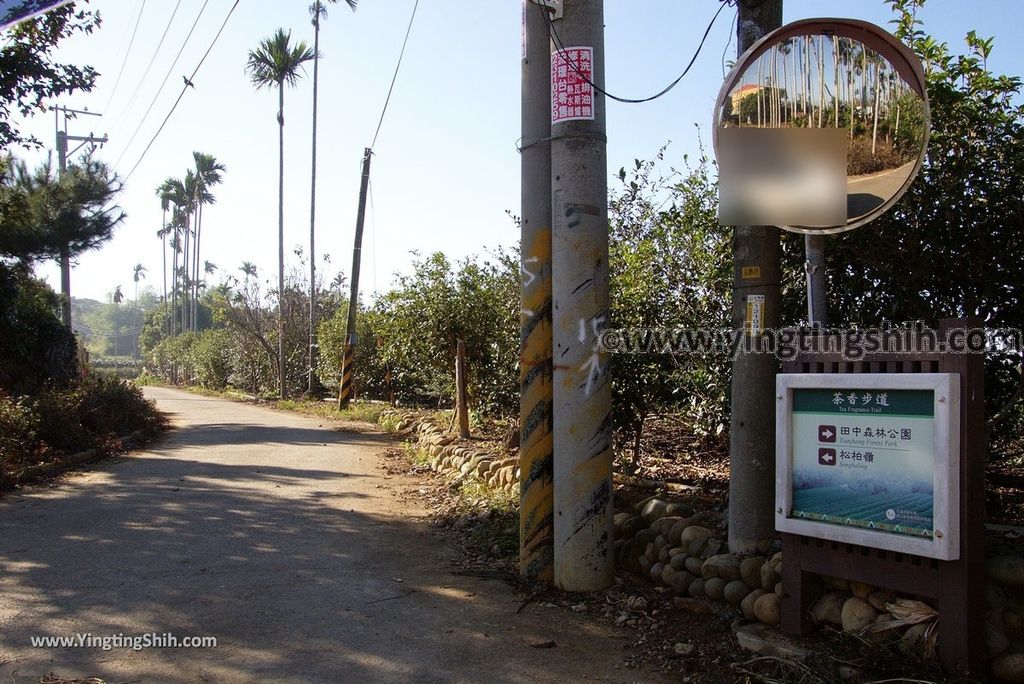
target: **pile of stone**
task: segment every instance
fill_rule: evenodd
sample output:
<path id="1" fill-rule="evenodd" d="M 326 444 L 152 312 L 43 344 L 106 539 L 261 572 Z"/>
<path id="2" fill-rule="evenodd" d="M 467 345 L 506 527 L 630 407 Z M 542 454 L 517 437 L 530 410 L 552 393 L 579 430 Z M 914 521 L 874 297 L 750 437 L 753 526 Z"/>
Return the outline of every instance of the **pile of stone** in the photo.
<path id="1" fill-rule="evenodd" d="M 485 484 L 491 489 L 514 493 L 519 491 L 518 456 L 502 456 L 481 449 L 478 445 L 466 440 L 461 440 L 449 433 L 429 417 L 391 409 L 382 413 L 382 420 L 394 425 L 398 431 L 406 433 L 415 438 L 418 447 L 428 455 L 428 464 L 433 471 L 450 476 L 456 480 L 475 479 Z"/>
<path id="2" fill-rule="evenodd" d="M 616 560 L 620 567 L 672 589 L 676 605 L 691 611 L 730 610 L 740 612 L 746 619 L 777 626 L 781 619 L 783 555 L 773 539 L 760 543 L 757 555 L 744 556 L 728 553 L 724 516 L 717 512 L 695 511 L 692 507 L 653 497 L 638 504 L 632 510 L 616 513 L 614 520 Z M 933 655 L 937 633 L 937 612 L 922 602 L 899 596 L 886 589 L 838 578 L 821 577 L 821 594 L 811 607 L 811 619 L 814 624 L 833 627 L 877 641 L 894 643 L 903 654 L 926 658 Z M 988 581 L 983 590 L 987 607 L 985 636 L 993 674 L 997 680 L 1024 684 L 1024 557 L 1002 554 L 987 560 Z"/>
<path id="3" fill-rule="evenodd" d="M 768 540 L 759 546 L 764 555 L 744 557 L 728 553 L 722 514 L 705 511 L 695 511 L 689 506 L 652 498 L 638 504 L 634 512 L 622 512 L 615 515 L 616 555 L 619 565 L 627 570 L 644 575 L 671 588 L 680 606 L 692 606 L 688 599 L 709 599 L 733 606 L 749 619 L 775 626 L 781 620 L 781 588 L 782 552 L 773 552 L 774 541 Z"/>
<path id="4" fill-rule="evenodd" d="M 1006 554 L 994 556 L 987 561 L 988 582 L 985 589 L 985 599 L 987 608 L 985 634 L 993 674 L 997 679 L 1008 682 L 1024 682 L 1024 557 Z"/>

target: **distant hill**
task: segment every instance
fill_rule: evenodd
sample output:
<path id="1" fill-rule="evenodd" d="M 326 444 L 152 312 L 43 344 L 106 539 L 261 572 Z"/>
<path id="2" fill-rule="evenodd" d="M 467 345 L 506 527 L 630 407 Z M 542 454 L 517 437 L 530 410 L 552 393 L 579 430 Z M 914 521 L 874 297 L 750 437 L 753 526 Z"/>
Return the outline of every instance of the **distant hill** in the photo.
<path id="1" fill-rule="evenodd" d="M 72 318 L 77 328 L 80 323 L 83 323 L 104 309 L 105 303 L 93 299 L 72 297 L 71 305 L 72 307 Z"/>

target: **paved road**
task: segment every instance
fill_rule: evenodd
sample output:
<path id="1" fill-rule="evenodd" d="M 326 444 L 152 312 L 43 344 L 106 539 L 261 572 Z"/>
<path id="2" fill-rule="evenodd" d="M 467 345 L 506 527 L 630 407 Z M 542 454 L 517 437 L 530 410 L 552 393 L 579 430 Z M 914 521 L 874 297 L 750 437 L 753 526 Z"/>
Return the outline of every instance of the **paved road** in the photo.
<path id="1" fill-rule="evenodd" d="M 882 172 L 849 178 L 847 187 L 848 217 L 852 218 L 864 215 L 882 204 L 894 195 L 903 185 L 915 166 L 916 161 L 911 161 L 899 167 Z"/>
<path id="2" fill-rule="evenodd" d="M 415 483 L 386 475 L 377 464 L 386 436 L 321 428 L 315 419 L 155 387 L 146 393 L 173 416 L 176 429 L 147 451 L 108 461 L 50 487 L 36 487 L 0 499 L 0 683 L 34 682 L 51 670 L 64 678 L 95 676 L 113 682 L 452 682 L 659 681 L 652 675 L 623 668 L 623 638 L 563 610 L 532 606 L 518 615 L 519 598 L 502 582 L 451 575 L 452 552 L 422 519 L 423 513 L 395 496 Z M 215 636 L 217 648 L 167 649 L 31 648 L 30 636 L 167 634 Z M 540 650 L 529 645 L 554 638 L 557 647 Z"/>

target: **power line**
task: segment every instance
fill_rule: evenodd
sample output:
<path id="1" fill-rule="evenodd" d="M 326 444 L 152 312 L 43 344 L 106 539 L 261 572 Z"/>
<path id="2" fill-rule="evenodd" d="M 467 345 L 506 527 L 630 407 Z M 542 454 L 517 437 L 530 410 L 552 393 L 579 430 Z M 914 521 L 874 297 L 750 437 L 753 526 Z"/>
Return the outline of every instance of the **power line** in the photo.
<path id="1" fill-rule="evenodd" d="M 139 131 L 142 130 L 142 126 L 153 110 L 153 105 L 157 103 L 157 99 L 164 90 L 164 86 L 167 85 L 167 80 L 171 75 L 178 61 L 188 42 L 188 40 L 196 29 L 196 25 L 198 25 L 205 9 L 210 0 L 204 0 L 203 6 L 199 8 L 199 14 L 196 15 L 196 19 L 182 42 L 177 54 L 175 55 L 170 68 L 164 76 L 164 80 L 160 82 L 160 86 L 157 90 L 157 94 L 153 96 L 153 100 L 145 110 L 145 114 L 142 115 L 142 119 L 138 121 L 138 126 L 135 127 L 135 131 L 128 140 L 128 144 L 126 144 L 117 162 L 113 163 L 116 168 L 128 153 L 128 149 L 131 145 Z M 234 10 L 233 4 L 230 11 Z"/>
<path id="2" fill-rule="evenodd" d="M 726 6 L 732 4 L 732 0 L 722 0 L 721 4 L 709 23 L 693 56 L 681 74 L 665 88 L 651 96 L 636 99 L 620 97 L 608 92 L 596 84 L 585 74 L 581 71 L 575 61 L 570 58 L 563 43 L 558 35 L 547 9 L 537 4 L 538 9 L 543 13 L 550 35 L 556 46 L 557 51 L 578 75 L 596 91 L 615 101 L 628 104 L 636 104 L 648 102 L 661 97 L 673 89 L 687 74 L 699 55 L 714 24 L 720 14 Z"/>
<path id="3" fill-rule="evenodd" d="M 116 92 L 122 76 L 132 48 L 144 9 L 146 0 L 142 0 L 139 11 L 127 50 L 126 51 L 113 88 L 109 99 L 104 109 L 105 111 L 109 110 L 110 105 Z"/>
<path id="4" fill-rule="evenodd" d="M 725 66 L 727 53 L 732 43 L 733 36 L 735 35 L 736 24 L 738 19 L 738 8 L 737 8 L 730 26 L 729 37 L 722 54 L 722 72 L 723 80 L 727 75 Z"/>
<path id="5" fill-rule="evenodd" d="M 142 161 L 172 115 L 189 87 L 187 82 L 183 86 L 182 90 L 171 109 L 131 170 L 125 177 L 124 182 L 128 180 Z M 239 0 L 235 0 L 208 48 L 187 80 L 192 81 L 207 57 L 210 53 L 215 45 L 227 23 L 239 3 Z"/>
<path id="6" fill-rule="evenodd" d="M 181 0 L 177 0 L 173 10 L 158 43 L 144 72 L 128 102 L 125 106 L 121 114 L 112 126 L 116 129 L 127 114 L 139 93 L 141 88 L 147 77 L 163 44 L 181 3 Z"/>
<path id="7" fill-rule="evenodd" d="M 406 47 L 418 6 L 419 0 L 416 0 L 412 12 L 405 35 L 399 57 L 387 95 L 370 148 L 372 150 L 377 140 L 392 93 Z"/>

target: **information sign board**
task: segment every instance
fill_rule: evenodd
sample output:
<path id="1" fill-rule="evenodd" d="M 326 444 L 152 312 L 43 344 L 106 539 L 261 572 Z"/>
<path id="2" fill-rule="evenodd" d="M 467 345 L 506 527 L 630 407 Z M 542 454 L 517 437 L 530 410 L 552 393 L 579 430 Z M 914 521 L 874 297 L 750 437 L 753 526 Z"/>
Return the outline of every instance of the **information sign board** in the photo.
<path id="1" fill-rule="evenodd" d="M 954 374 L 782 374 L 777 378 L 777 500 L 776 523 L 778 530 L 948 560 L 955 558 L 957 549 L 959 446 L 958 424 L 958 377 Z"/>

